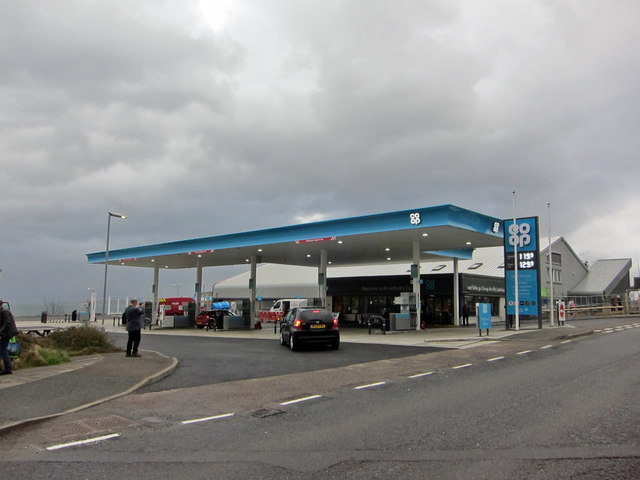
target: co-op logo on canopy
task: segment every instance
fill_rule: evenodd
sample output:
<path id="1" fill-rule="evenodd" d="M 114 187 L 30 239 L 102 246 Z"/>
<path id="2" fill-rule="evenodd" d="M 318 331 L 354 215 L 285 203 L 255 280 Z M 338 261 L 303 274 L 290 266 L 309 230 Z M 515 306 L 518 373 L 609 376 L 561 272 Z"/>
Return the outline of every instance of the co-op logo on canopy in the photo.
<path id="1" fill-rule="evenodd" d="M 513 222 L 508 228 L 509 236 L 508 240 L 510 246 L 517 246 L 521 248 L 531 243 L 531 225 L 527 223 L 518 224 Z"/>

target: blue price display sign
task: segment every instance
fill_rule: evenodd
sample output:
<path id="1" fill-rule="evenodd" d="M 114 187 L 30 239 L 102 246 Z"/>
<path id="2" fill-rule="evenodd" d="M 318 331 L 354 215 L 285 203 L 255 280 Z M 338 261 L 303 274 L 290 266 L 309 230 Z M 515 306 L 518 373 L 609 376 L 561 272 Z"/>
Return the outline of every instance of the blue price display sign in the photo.
<path id="1" fill-rule="evenodd" d="M 515 267 L 517 263 L 518 277 L 518 296 L 519 310 L 519 315 L 540 316 L 540 283 L 539 260 L 539 240 L 538 217 L 528 218 L 516 219 L 515 225 L 513 220 L 505 220 L 504 228 L 505 236 L 504 246 L 507 314 L 512 315 L 516 314 L 515 289 Z"/>

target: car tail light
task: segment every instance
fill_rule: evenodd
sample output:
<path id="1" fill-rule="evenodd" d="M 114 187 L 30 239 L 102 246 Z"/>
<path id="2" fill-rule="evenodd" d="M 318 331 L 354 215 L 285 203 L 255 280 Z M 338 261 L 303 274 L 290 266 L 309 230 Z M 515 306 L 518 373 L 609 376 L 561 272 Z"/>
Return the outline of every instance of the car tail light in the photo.
<path id="1" fill-rule="evenodd" d="M 338 320 L 339 319 L 335 318 L 333 320 L 333 328 L 338 328 Z"/>
<path id="2" fill-rule="evenodd" d="M 297 329 L 301 329 L 302 327 L 302 323 L 300 319 L 294 321 L 294 328 Z"/>

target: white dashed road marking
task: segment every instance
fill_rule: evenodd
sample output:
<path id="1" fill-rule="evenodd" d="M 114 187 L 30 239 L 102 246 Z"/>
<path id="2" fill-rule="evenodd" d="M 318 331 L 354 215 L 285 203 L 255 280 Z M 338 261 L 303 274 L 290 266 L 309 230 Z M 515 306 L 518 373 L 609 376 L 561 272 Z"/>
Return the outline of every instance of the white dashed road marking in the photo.
<path id="1" fill-rule="evenodd" d="M 359 386 L 353 388 L 356 390 L 364 389 L 369 388 L 384 385 L 387 383 L 385 382 L 378 382 L 376 383 L 375 383 Z"/>
<path id="2" fill-rule="evenodd" d="M 532 352 L 532 350 L 524 350 L 526 351 L 521 351 L 516 354 L 518 355 L 524 355 Z"/>
<path id="3" fill-rule="evenodd" d="M 460 365 L 452 367 L 452 369 L 456 370 L 459 369 L 466 368 L 472 366 L 471 362 L 466 364 Z"/>
<path id="4" fill-rule="evenodd" d="M 506 357 L 502 356 L 497 356 L 499 357 L 494 357 L 487 360 L 487 362 L 492 362 L 504 359 Z"/>
<path id="5" fill-rule="evenodd" d="M 551 348 L 554 345 L 548 344 L 550 345 L 546 345 L 542 347 L 539 348 L 542 350 L 543 350 Z"/>
<path id="6" fill-rule="evenodd" d="M 89 444 L 96 443 L 110 439 L 119 437 L 121 435 L 116 433 L 117 434 L 112 434 L 94 438 L 62 444 L 51 446 L 46 448 L 46 450 L 51 451 L 77 446 Z"/>
<path id="7" fill-rule="evenodd" d="M 281 406 L 285 406 L 303 402 L 323 397 L 320 395 L 311 395 L 313 396 L 309 396 L 297 399 L 284 402 L 280 403 Z"/>
<path id="8" fill-rule="evenodd" d="M 407 377 L 410 378 L 417 378 L 426 376 L 431 375 L 434 373 L 432 372 L 426 372 L 424 373 L 417 374 Z"/>
<path id="9" fill-rule="evenodd" d="M 195 419 L 183 421 L 182 420 L 181 424 L 185 425 L 203 422 L 230 417 L 234 415 L 234 413 L 226 413 L 228 414 L 223 414 L 214 416 L 206 417 Z"/>

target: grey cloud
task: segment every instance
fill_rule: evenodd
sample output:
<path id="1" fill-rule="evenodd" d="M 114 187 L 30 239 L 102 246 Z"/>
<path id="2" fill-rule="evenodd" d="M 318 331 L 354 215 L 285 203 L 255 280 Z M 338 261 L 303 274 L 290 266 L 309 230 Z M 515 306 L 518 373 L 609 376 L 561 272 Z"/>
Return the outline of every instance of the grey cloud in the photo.
<path id="1" fill-rule="evenodd" d="M 0 268 L 6 269 L 0 287 L 22 296 L 32 278 L 44 297 L 58 283 L 67 295 L 100 281 L 100 267 L 86 265 L 84 253 L 103 249 L 107 210 L 123 211 L 129 218 L 113 225 L 113 248 L 282 225 L 308 218 L 336 218 L 434 204 L 451 203 L 501 217 L 511 216 L 512 189 L 516 189 L 518 215 L 546 215 L 546 203 L 552 202 L 556 233 L 567 235 L 576 249 L 595 254 L 598 243 L 634 257 L 627 235 L 603 231 L 604 219 L 620 220 L 621 206 L 636 206 L 639 97 L 637 88 L 640 59 L 632 50 L 639 38 L 640 6 L 629 0 L 606 6 L 593 0 L 575 4 L 542 2 L 300 1 L 231 2 L 229 20 L 215 31 L 206 29 L 195 2 L 61 2 L 55 7 L 27 0 L 3 3 L 0 17 L 2 75 L 0 82 L 0 181 L 8 191 L 0 207 L 4 226 L 12 233 L 11 246 L 0 247 Z M 115 268 L 114 292 L 147 288 L 145 273 Z M 607 240 L 570 236 L 588 224 Z M 165 276 L 192 283 L 189 272 L 173 272 Z M 209 283 L 218 273 L 206 272 Z"/>

